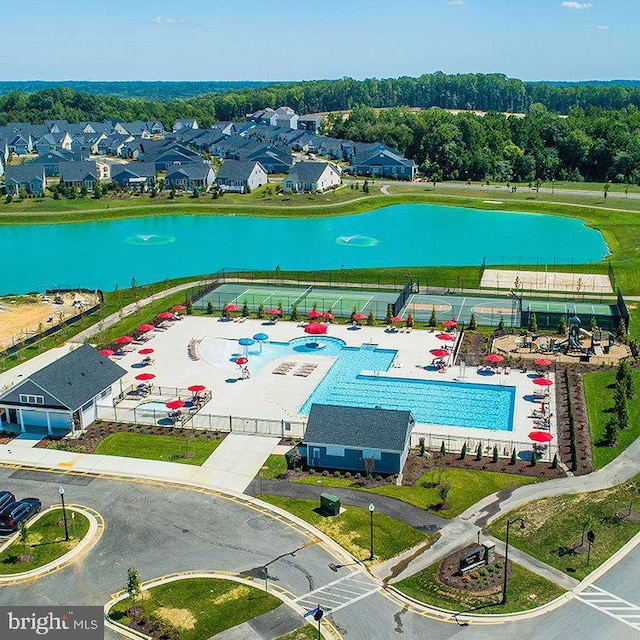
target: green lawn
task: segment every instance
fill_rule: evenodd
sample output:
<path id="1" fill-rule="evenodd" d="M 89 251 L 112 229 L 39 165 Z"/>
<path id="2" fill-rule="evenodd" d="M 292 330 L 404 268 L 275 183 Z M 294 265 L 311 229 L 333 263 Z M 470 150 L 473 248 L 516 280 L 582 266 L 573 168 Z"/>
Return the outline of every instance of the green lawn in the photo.
<path id="1" fill-rule="evenodd" d="M 135 606 L 143 606 L 145 619 L 151 616 L 178 631 L 181 640 L 201 640 L 212 636 L 272 610 L 281 605 L 281 601 L 274 596 L 252 587 L 229 580 L 205 578 L 192 578 L 170 582 L 147 590 L 142 602 L 138 599 Z M 126 615 L 132 604 L 131 599 L 127 598 L 113 606 L 108 614 L 116 621 L 127 626 L 132 620 Z"/>
<path id="2" fill-rule="evenodd" d="M 68 525 L 70 540 L 65 542 L 65 531 L 63 526 L 58 526 L 58 522 L 63 520 L 62 509 L 57 509 L 44 514 L 32 526 L 28 526 L 26 548 L 19 538 L 0 554 L 0 574 L 9 575 L 29 571 L 45 565 L 64 555 L 76 546 L 87 534 L 89 527 L 89 520 L 83 515 L 76 512 L 72 520 L 70 510 L 67 511 Z M 20 562 L 20 555 L 29 554 L 34 557 L 30 562 Z"/>
<path id="3" fill-rule="evenodd" d="M 221 441 L 206 439 L 192 438 L 188 441 L 184 437 L 135 433 L 129 432 L 120 432 L 111 434 L 101 441 L 95 450 L 94 454 L 111 455 L 182 463 L 193 465 L 201 465 L 217 447 Z M 187 454 L 194 454 L 193 457 L 182 457 Z"/>
<path id="4" fill-rule="evenodd" d="M 440 564 L 438 563 L 393 585 L 409 596 L 427 604 L 458 612 L 467 612 L 477 608 L 476 614 L 491 614 L 510 613 L 532 609 L 557 598 L 565 592 L 562 588 L 512 562 L 512 570 L 509 576 L 507 605 L 500 605 L 502 592 L 488 596 L 463 595 L 460 591 L 442 584 L 437 578 Z"/>
<path id="5" fill-rule="evenodd" d="M 318 637 L 317 632 L 317 622 L 315 627 L 310 624 L 307 624 L 292 632 L 288 634 L 276 638 L 276 640 L 317 640 Z"/>
<path id="6" fill-rule="evenodd" d="M 464 469 L 449 468 L 442 474 L 442 480 L 450 484 L 451 488 L 447 501 L 452 506 L 445 510 L 438 510 L 440 500 L 436 484 L 438 479 L 438 470 L 427 471 L 414 486 L 399 486 L 391 484 L 373 489 L 363 489 L 370 493 L 392 497 L 448 518 L 455 517 L 486 496 L 501 490 L 535 482 L 537 479 L 512 474 Z M 305 477 L 297 481 L 301 483 L 357 489 L 361 489 L 352 478 L 336 478 L 329 476 L 314 475 Z"/>
<path id="7" fill-rule="evenodd" d="M 273 480 L 278 478 L 278 476 L 286 471 L 287 467 L 286 459 L 284 455 L 273 454 L 268 457 L 263 466 L 268 467 L 262 470 L 264 480 Z"/>
<path id="8" fill-rule="evenodd" d="M 602 491 L 539 499 L 526 504 L 494 522 L 487 529 L 493 536 L 505 539 L 505 519 L 524 518 L 526 525 L 524 530 L 512 527 L 510 533 L 510 543 L 526 552 L 580 580 L 591 572 L 640 531 L 640 524 L 629 523 L 616 517 L 616 512 L 628 509 L 631 493 L 627 483 Z M 585 523 L 587 530 L 592 529 L 596 537 L 588 567 L 586 554 L 573 555 L 567 551 L 573 542 L 582 541 L 582 533 Z M 640 509 L 636 490 L 634 509 Z M 640 481 L 640 474 L 631 480 L 637 485 Z"/>
<path id="9" fill-rule="evenodd" d="M 612 447 L 603 444 L 605 433 L 605 426 L 612 416 L 607 411 L 614 406 L 612 386 L 616 383 L 615 370 L 586 373 L 583 378 L 584 386 L 587 405 L 594 463 L 596 468 L 600 468 L 609 463 L 640 436 L 640 370 L 632 368 L 637 396 L 628 402 L 630 425 L 628 429 L 619 431 L 618 438 L 618 446 Z"/>
<path id="10" fill-rule="evenodd" d="M 311 524 L 330 537 L 360 560 L 368 560 L 370 553 L 370 514 L 366 508 L 348 506 L 344 512 L 334 517 L 323 517 L 314 510 L 319 506 L 319 501 L 267 495 L 260 495 L 261 499 L 287 511 Z M 374 553 L 376 561 L 386 560 L 422 542 L 431 544 L 436 538 L 423 533 L 404 523 L 377 512 L 374 516 Z"/>

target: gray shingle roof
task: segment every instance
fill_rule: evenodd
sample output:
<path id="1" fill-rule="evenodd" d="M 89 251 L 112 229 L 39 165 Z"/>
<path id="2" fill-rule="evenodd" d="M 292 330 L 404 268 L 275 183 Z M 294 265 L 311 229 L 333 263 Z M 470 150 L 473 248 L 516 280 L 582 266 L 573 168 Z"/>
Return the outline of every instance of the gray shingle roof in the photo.
<path id="1" fill-rule="evenodd" d="M 413 426 L 414 420 L 411 412 L 391 409 L 354 407 L 318 404 L 312 404 L 304 439 L 305 443 L 323 444 L 351 448 L 379 449 L 393 451 L 403 451 L 406 443 L 408 434 Z"/>
<path id="2" fill-rule="evenodd" d="M 284 180 L 302 183 L 313 183 L 317 182 L 327 166 L 334 167 L 330 163 L 321 161 L 315 162 L 309 162 L 303 161 L 295 164 L 292 168 L 289 174 Z"/>
<path id="3" fill-rule="evenodd" d="M 151 162 L 131 162 L 124 164 L 111 164 L 111 178 L 113 179 L 122 173 L 132 174 L 138 177 L 154 178 L 156 174 L 155 168 L 155 164 Z"/>
<path id="4" fill-rule="evenodd" d="M 230 160 L 225 160 L 222 165 L 217 175 L 218 180 L 246 181 L 256 165 L 262 166 L 258 161 Z"/>
<path id="5" fill-rule="evenodd" d="M 45 170 L 43 166 L 36 166 L 26 164 L 15 166 L 6 166 L 5 180 L 13 180 L 19 183 L 29 182 L 33 179 L 41 179 L 44 183 L 45 179 Z"/>
<path id="6" fill-rule="evenodd" d="M 191 162 L 189 163 L 168 167 L 166 175 L 166 180 L 169 182 L 177 176 L 181 174 L 186 176 L 191 180 L 204 180 L 212 169 L 210 164 L 203 162 Z"/>
<path id="7" fill-rule="evenodd" d="M 72 410 L 76 410 L 126 374 L 124 369 L 101 354 L 90 345 L 84 344 L 66 355 L 33 374 L 28 378 Z"/>
<path id="8" fill-rule="evenodd" d="M 85 161 L 77 162 L 68 162 L 60 164 L 60 176 L 62 182 L 97 181 L 99 178 L 99 173 L 95 161 Z"/>

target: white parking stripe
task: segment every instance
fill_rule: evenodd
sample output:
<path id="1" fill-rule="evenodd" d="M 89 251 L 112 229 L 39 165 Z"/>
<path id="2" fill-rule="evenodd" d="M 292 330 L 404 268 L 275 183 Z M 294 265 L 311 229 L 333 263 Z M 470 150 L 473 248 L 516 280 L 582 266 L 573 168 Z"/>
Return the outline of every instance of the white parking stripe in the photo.
<path id="1" fill-rule="evenodd" d="M 576 596 L 576 599 L 636 630 L 640 631 L 640 621 L 636 620 L 640 617 L 640 606 L 630 602 L 593 585 L 592 585 L 584 591 Z"/>
<path id="2" fill-rule="evenodd" d="M 381 590 L 381 587 L 377 587 L 370 591 L 365 593 L 354 599 L 331 610 L 331 613 L 334 613 L 344 608 L 353 604 L 358 601 L 363 599 Z"/>

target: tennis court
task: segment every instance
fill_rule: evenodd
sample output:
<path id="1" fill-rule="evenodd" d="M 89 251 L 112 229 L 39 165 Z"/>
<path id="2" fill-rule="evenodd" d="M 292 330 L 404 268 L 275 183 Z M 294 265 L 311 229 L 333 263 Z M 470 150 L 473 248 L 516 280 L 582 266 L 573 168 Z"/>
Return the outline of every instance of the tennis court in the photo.
<path id="1" fill-rule="evenodd" d="M 227 304 L 235 304 L 242 307 L 246 301 L 251 311 L 256 311 L 261 304 L 265 309 L 276 308 L 281 303 L 285 314 L 290 313 L 295 304 L 300 313 L 306 313 L 314 308 L 324 312 L 329 310 L 338 317 L 349 317 L 355 307 L 359 312 L 366 313 L 373 309 L 376 318 L 385 318 L 388 303 L 393 303 L 397 297 L 397 293 L 341 290 L 310 287 L 292 287 L 254 286 L 238 284 L 222 284 L 195 303 L 196 308 L 205 309 L 211 300 L 215 309 L 220 310 Z"/>

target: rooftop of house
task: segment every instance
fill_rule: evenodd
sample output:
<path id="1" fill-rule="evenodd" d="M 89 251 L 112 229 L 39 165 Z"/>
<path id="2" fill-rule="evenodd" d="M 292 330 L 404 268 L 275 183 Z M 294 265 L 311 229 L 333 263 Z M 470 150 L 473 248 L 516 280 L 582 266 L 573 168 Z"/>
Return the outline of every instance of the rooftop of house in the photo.
<path id="1" fill-rule="evenodd" d="M 295 164 L 291 169 L 288 176 L 285 178 L 285 182 L 290 181 L 305 183 L 316 183 L 328 166 L 340 176 L 340 171 L 336 166 L 331 163 L 322 161 L 303 161 Z"/>
<path id="2" fill-rule="evenodd" d="M 258 165 L 264 172 L 264 169 L 258 161 L 252 160 L 225 160 L 218 172 L 217 176 L 218 180 L 233 180 L 238 181 L 247 180 L 256 165 Z"/>

